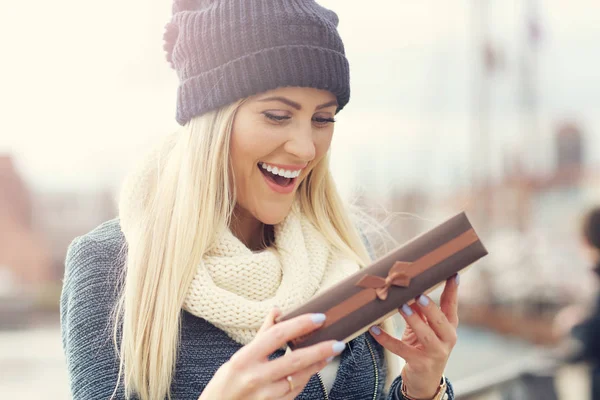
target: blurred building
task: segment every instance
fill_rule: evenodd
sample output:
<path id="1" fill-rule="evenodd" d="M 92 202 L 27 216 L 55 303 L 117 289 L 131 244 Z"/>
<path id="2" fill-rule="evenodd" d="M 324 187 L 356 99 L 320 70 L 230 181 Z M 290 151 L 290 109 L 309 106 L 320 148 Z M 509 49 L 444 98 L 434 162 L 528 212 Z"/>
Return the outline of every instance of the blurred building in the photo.
<path id="1" fill-rule="evenodd" d="M 116 209 L 112 194 L 107 190 L 88 192 L 71 191 L 67 192 L 42 192 L 30 189 L 20 175 L 13 159 L 10 155 L 0 155 L 0 295 L 35 291 L 41 286 L 60 283 L 63 276 L 65 255 L 69 244 L 74 238 L 87 232 L 102 222 L 115 217 Z"/>
<path id="2" fill-rule="evenodd" d="M 577 171 L 580 170 L 584 163 L 584 156 L 583 152 L 584 140 L 581 130 L 575 122 L 570 121 L 566 121 L 561 123 L 558 127 L 555 140 L 556 158 L 556 167 L 558 171 L 573 170 Z"/>
<path id="3" fill-rule="evenodd" d="M 48 241 L 34 228 L 32 220 L 33 208 L 31 192 L 19 175 L 12 158 L 8 155 L 0 155 L 0 295 L 8 295 L 26 286 L 38 284 L 50 278 L 52 261 Z"/>
<path id="4" fill-rule="evenodd" d="M 116 216 L 116 205 L 112 193 L 107 190 L 97 190 L 99 191 L 85 192 L 68 191 L 60 192 L 36 192 L 33 201 L 33 223 L 36 228 L 46 239 L 50 246 L 50 252 L 52 263 L 48 271 L 50 279 L 58 282 L 63 276 L 66 253 L 69 245 L 73 239 L 88 232 L 99 224 Z"/>

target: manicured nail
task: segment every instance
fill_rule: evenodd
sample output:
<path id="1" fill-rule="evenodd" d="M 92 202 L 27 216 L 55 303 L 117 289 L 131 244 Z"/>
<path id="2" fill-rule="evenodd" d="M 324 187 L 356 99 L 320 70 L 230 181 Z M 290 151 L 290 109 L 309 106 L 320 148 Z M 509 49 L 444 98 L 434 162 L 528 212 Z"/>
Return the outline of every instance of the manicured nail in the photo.
<path id="1" fill-rule="evenodd" d="M 326 318 L 325 314 L 319 313 L 315 314 L 312 314 L 311 317 L 312 320 L 315 324 L 319 324 L 324 322 Z"/>
<path id="2" fill-rule="evenodd" d="M 429 304 L 429 300 L 426 296 L 420 295 L 418 298 L 419 303 L 423 306 L 427 306 Z"/>
<path id="3" fill-rule="evenodd" d="M 375 334 L 376 335 L 380 335 L 381 333 L 381 332 L 380 328 L 376 326 L 372 326 L 371 328 L 371 332 Z"/>
<path id="4" fill-rule="evenodd" d="M 335 342 L 337 343 L 333 344 L 333 351 L 337 354 L 341 353 L 345 348 L 345 346 L 346 346 L 344 342 Z"/>
<path id="5" fill-rule="evenodd" d="M 455 277 L 455 282 L 457 286 L 460 284 L 460 276 L 458 273 Z"/>
<path id="6" fill-rule="evenodd" d="M 334 356 L 330 356 L 332 357 L 328 357 L 326 360 L 327 363 L 330 363 L 334 358 Z"/>
<path id="7" fill-rule="evenodd" d="M 403 304 L 401 308 L 402 308 L 402 310 L 407 316 L 411 316 L 413 314 L 413 310 L 406 304 Z"/>

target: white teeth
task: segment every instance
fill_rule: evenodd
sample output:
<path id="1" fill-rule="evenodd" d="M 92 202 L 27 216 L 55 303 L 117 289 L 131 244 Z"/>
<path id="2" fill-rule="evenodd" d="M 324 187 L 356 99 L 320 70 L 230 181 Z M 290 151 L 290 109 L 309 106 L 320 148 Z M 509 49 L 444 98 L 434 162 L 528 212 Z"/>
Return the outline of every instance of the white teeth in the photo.
<path id="1" fill-rule="evenodd" d="M 262 168 L 274 174 L 275 174 L 288 178 L 295 178 L 299 176 L 302 171 L 303 170 L 295 170 L 295 171 L 280 169 L 277 167 L 273 167 L 263 162 L 259 164 Z"/>

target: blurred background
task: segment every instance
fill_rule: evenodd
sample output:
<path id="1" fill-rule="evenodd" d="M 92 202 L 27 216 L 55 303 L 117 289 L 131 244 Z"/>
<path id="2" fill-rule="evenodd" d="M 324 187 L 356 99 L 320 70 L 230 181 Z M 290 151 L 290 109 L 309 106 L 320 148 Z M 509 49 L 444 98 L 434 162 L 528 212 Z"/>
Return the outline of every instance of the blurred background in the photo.
<path id="1" fill-rule="evenodd" d="M 381 0 L 369 3 L 339 0 L 319 1 L 337 12 L 351 67 L 352 100 L 338 116 L 332 149 L 334 174 L 344 197 L 356 200 L 386 222 L 392 237 L 400 244 L 460 211 L 466 211 L 490 253 L 461 276 L 459 340 L 446 371 L 462 399 L 561 399 L 589 399 L 589 364 L 557 362 L 554 356 L 570 340 L 560 335 L 591 309 L 598 286 L 583 245 L 581 225 L 584 212 L 600 203 L 600 43 L 599 5 L 596 0 L 457 0 L 449 2 Z M 72 240 L 115 216 L 120 183 L 139 155 L 175 128 L 176 76 L 165 61 L 162 45 L 163 28 L 170 16 L 170 1 L 110 0 L 94 3 L 71 0 L 0 2 L 0 36 L 3 50 L 0 83 L 0 398 L 69 399 L 68 377 L 61 346 L 58 307 L 66 250 Z"/>

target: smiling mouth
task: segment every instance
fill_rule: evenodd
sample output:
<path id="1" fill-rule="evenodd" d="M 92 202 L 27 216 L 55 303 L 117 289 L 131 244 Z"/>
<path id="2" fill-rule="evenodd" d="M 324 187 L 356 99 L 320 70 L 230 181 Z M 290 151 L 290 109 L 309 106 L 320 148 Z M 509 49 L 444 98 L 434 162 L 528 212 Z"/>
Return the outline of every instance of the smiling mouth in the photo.
<path id="1" fill-rule="evenodd" d="M 301 172 L 301 170 L 295 171 L 279 170 L 277 167 L 273 167 L 265 163 L 261 162 L 257 166 L 263 175 L 270 181 L 281 187 L 288 187 L 294 184 Z"/>

